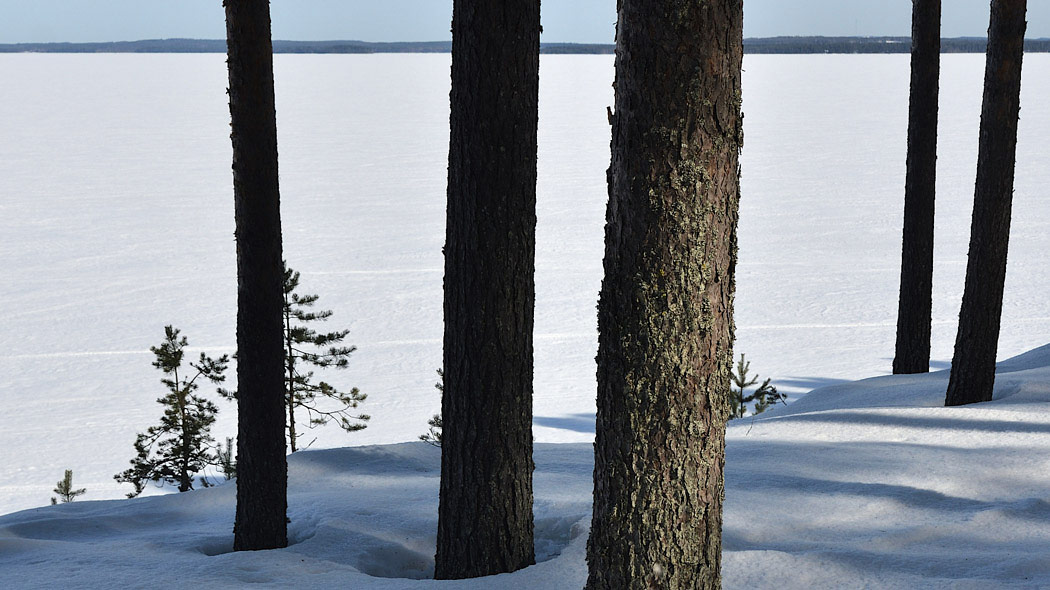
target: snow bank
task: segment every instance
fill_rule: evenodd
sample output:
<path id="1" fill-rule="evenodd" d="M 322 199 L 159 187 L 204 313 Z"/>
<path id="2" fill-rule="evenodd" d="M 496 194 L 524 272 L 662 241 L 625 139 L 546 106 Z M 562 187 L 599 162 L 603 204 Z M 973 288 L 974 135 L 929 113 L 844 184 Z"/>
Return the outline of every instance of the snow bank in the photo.
<path id="1" fill-rule="evenodd" d="M 1048 587 L 1050 581 L 1050 448 L 1050 346 L 1044 346 L 998 364 L 993 402 L 953 408 L 943 407 L 948 371 L 920 375 L 880 377 L 820 388 L 759 418 L 734 421 L 728 431 L 724 571 L 726 588 L 927 588 Z"/>
<path id="2" fill-rule="evenodd" d="M 195 587 L 229 588 L 238 586 L 296 588 L 364 587 L 382 589 L 431 587 L 435 582 L 420 580 L 433 575 L 440 450 L 420 442 L 391 445 L 299 452 L 289 457 L 289 548 L 279 551 L 232 553 L 235 486 L 227 484 L 191 492 L 127 500 L 79 502 L 24 511 L 0 518 L 0 584 L 12 588 L 56 588 L 75 580 L 75 587 L 120 588 L 152 586 L 164 580 L 192 580 Z M 551 587 L 582 587 L 586 573 L 582 566 L 590 508 L 590 444 L 537 445 L 536 546 L 539 564 L 523 572 L 458 583 L 445 587 L 462 588 Z"/>
<path id="3" fill-rule="evenodd" d="M 1000 363 L 994 402 L 958 408 L 940 408 L 948 374 L 881 377 L 818 389 L 795 403 L 758 418 L 735 420 L 728 429 L 723 571 L 726 588 L 942 588 L 1033 587 L 1050 586 L 1050 345 Z M 424 442 L 300 452 L 290 457 L 290 547 L 279 551 L 231 553 L 235 488 L 228 484 L 192 492 L 121 501 L 77 502 L 0 516 L 0 585 L 19 588 L 90 587 L 136 588 L 178 578 L 203 588 L 255 587 L 411 589 L 439 587 L 453 589 L 579 589 L 586 579 L 585 548 L 590 515 L 592 452 L 590 444 L 539 444 L 536 448 L 536 545 L 539 564 L 516 573 L 466 581 L 432 582 L 440 452 Z"/>

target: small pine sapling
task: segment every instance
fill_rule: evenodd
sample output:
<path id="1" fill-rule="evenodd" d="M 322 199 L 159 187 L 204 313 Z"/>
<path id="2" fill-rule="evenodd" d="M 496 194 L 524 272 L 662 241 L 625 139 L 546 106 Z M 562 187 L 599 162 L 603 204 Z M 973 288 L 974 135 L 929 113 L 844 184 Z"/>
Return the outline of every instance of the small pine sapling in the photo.
<path id="1" fill-rule="evenodd" d="M 300 295 L 294 291 L 299 287 L 300 273 L 284 265 L 284 317 L 287 425 L 291 452 L 296 452 L 299 433 L 296 426 L 296 410 L 306 411 L 310 428 L 334 422 L 347 433 L 364 429 L 371 416 L 351 412 L 368 397 L 355 387 L 348 391 L 340 390 L 324 381 L 314 381 L 314 371 L 303 369 L 307 367 L 326 369 L 346 369 L 349 357 L 357 347 L 340 345 L 350 330 L 319 333 L 307 326 L 308 323 L 327 320 L 334 313 L 330 310 L 311 311 L 319 295 Z"/>
<path id="2" fill-rule="evenodd" d="M 741 354 L 734 373 L 731 374 L 730 403 L 730 419 L 740 418 L 746 415 L 749 408 L 748 404 L 754 401 L 753 416 L 762 413 L 777 402 L 786 403 L 787 395 L 777 391 L 776 387 L 770 384 L 771 379 L 767 378 L 751 394 L 746 394 L 746 389 L 758 384 L 758 375 L 750 376 L 750 363 L 745 359 L 745 355 Z"/>
<path id="3" fill-rule="evenodd" d="M 442 427 L 442 415 L 439 413 L 433 415 L 428 422 L 429 428 L 427 432 L 419 436 L 419 439 L 427 443 L 440 448 L 441 447 Z M 443 394 L 443 371 L 438 368 L 437 373 L 439 377 L 439 381 L 435 384 L 435 388 Z"/>
<path id="4" fill-rule="evenodd" d="M 190 363 L 192 378 L 180 377 L 185 348 L 188 344 L 186 337 L 179 337 L 180 331 L 169 325 L 165 327 L 165 341 L 158 347 L 150 347 L 156 358 L 152 364 L 166 376 L 160 380 L 169 389 L 167 394 L 156 401 L 164 407 L 161 423 L 138 435 L 135 442 L 136 456 L 130 461 L 132 467 L 113 477 L 119 482 L 132 484 L 136 489 L 128 494 L 129 498 L 139 495 L 149 481 L 164 482 L 177 486 L 180 493 L 193 489 L 193 474 L 200 472 L 207 466 L 216 464 L 217 459 L 211 450 L 214 442 L 210 430 L 218 410 L 212 402 L 194 393 L 199 387 L 199 380 L 207 380 L 217 384 L 223 382 L 229 359 L 228 354 L 215 359 L 201 353 L 197 363 Z"/>
<path id="5" fill-rule="evenodd" d="M 64 503 L 74 502 L 75 498 L 86 493 L 86 488 L 74 489 L 72 481 L 73 479 L 73 471 L 67 469 L 64 473 L 64 478 L 56 483 L 56 487 L 53 491 L 58 497 L 51 497 L 51 504 L 55 505 L 60 501 Z"/>
<path id="6" fill-rule="evenodd" d="M 236 458 L 235 447 L 233 438 L 227 437 L 224 448 L 220 447 L 217 451 L 218 466 L 223 475 L 225 480 L 230 480 L 236 477 Z"/>

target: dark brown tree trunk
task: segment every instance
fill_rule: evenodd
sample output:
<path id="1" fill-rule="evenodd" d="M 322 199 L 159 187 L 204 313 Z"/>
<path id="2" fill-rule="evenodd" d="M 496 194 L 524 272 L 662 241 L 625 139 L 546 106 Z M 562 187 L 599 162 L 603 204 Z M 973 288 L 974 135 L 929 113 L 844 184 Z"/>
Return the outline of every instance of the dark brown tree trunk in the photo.
<path id="1" fill-rule="evenodd" d="M 441 579 L 467 578 L 513 571 L 534 563 L 532 470 L 532 407 L 535 217 L 540 0 L 454 0 L 451 117 L 445 266 L 442 465 L 435 577 Z"/>
<path id="2" fill-rule="evenodd" d="M 976 186 L 967 271 L 954 355 L 946 399 L 947 407 L 992 400 L 996 358 L 1006 271 L 1014 176 L 1024 35 L 1026 28 L 1026 0 L 992 0 L 981 124 Z"/>
<path id="3" fill-rule="evenodd" d="M 191 434 L 187 425 L 186 402 L 187 393 L 188 386 L 179 390 L 176 396 L 179 414 L 179 423 L 182 431 L 180 457 L 179 464 L 179 475 L 180 483 L 178 488 L 180 492 L 186 492 L 192 490 L 192 476 L 189 469 L 189 459 L 191 451 Z M 173 380 L 177 387 L 182 387 L 176 368 Z"/>
<path id="4" fill-rule="evenodd" d="M 732 362 L 734 281 L 739 190 L 738 154 L 742 144 L 741 83 L 743 10 L 741 0 L 713 0 L 683 3 L 676 0 L 619 0 L 610 192 L 606 231 L 605 276 L 599 302 L 598 400 L 593 520 L 587 553 L 589 590 L 678 589 L 719 588 L 725 427 Z"/>
<path id="5" fill-rule="evenodd" d="M 913 0 L 912 32 L 911 83 L 901 276 L 896 348 L 893 366 L 893 374 L 925 373 L 929 371 L 931 335 L 935 192 L 936 178 L 941 0 Z"/>
<path id="6" fill-rule="evenodd" d="M 297 436 L 295 424 L 295 359 L 292 339 L 290 319 L 290 303 L 288 299 L 289 295 L 284 293 L 283 322 L 282 327 L 285 340 L 284 345 L 285 362 L 287 370 L 284 395 L 287 408 L 287 423 L 288 441 L 291 453 L 297 452 Z"/>
<path id="7" fill-rule="evenodd" d="M 237 495 L 234 550 L 276 549 L 287 545 L 287 469 L 285 449 L 284 368 L 282 317 L 283 303 L 283 266 L 278 181 L 276 124 L 269 5 L 268 0 L 225 0 L 228 51 L 229 89 L 232 129 L 238 284 L 237 340 L 238 418 Z"/>

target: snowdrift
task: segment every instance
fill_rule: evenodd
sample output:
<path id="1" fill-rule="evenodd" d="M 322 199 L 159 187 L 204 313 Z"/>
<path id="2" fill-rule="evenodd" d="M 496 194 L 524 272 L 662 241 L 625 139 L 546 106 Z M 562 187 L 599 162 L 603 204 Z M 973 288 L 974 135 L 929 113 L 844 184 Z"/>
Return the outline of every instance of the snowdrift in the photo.
<path id="1" fill-rule="evenodd" d="M 1044 587 L 1050 585 L 1050 344 L 999 364 L 994 402 L 958 408 L 942 408 L 947 372 L 915 376 L 887 376 L 825 387 L 760 417 L 733 421 L 728 431 L 723 566 L 725 588 L 931 588 Z M 456 582 L 432 582 L 440 451 L 421 442 L 302 452 L 290 456 L 290 547 L 279 551 L 231 553 L 235 488 L 228 484 L 198 491 L 122 501 L 78 502 L 0 516 L 0 584 L 21 588 L 87 587 L 138 588 L 181 578 L 203 588 L 254 587 L 414 589 L 582 588 L 586 578 L 585 549 L 590 516 L 592 450 L 589 444 L 541 444 L 536 447 L 536 531 L 538 564 L 516 573 Z"/>

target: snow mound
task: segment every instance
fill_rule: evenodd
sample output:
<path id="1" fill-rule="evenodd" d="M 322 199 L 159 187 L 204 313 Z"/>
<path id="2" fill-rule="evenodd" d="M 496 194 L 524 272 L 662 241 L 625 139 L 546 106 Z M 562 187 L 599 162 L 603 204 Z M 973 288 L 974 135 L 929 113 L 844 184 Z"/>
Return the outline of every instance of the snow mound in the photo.
<path id="1" fill-rule="evenodd" d="M 105 588 L 141 587 L 148 580 L 193 579 L 195 586 L 222 588 L 236 587 L 329 588 L 333 585 L 376 588 L 415 588 L 434 583 L 422 581 L 433 576 L 440 460 L 440 450 L 421 442 L 301 452 L 289 456 L 289 547 L 285 550 L 242 553 L 232 553 L 235 488 L 231 483 L 190 492 L 126 500 L 73 503 L 29 510 L 0 517 L 0 585 L 22 588 L 56 588 L 75 578 L 78 587 Z M 583 555 L 590 514 L 591 446 L 579 445 L 536 445 L 536 545 L 538 565 L 511 577 L 526 587 L 543 587 L 542 580 L 549 578 L 581 587 L 584 581 Z M 459 588 L 505 588 L 507 575 L 460 583 Z"/>
<path id="2" fill-rule="evenodd" d="M 724 575 L 726 588 L 927 588 L 1048 587 L 1050 579 L 1050 447 L 1050 346 L 1044 346 L 998 364 L 993 402 L 950 408 L 943 407 L 949 371 L 918 375 L 879 377 L 817 389 L 794 403 L 758 417 L 732 421 L 727 436 Z"/>
<path id="3" fill-rule="evenodd" d="M 814 390 L 787 406 L 778 406 L 763 414 L 763 419 L 813 412 L 852 408 L 929 407 L 943 407 L 949 373 L 948 369 L 924 374 L 884 376 L 826 386 Z M 993 401 L 997 405 L 1008 403 L 1050 402 L 1050 343 L 1003 361 L 997 364 Z"/>
<path id="4" fill-rule="evenodd" d="M 1025 588 L 1050 586 L 1050 403 L 1050 345 L 1000 363 L 994 402 L 957 408 L 940 407 L 948 373 L 881 377 L 823 388 L 772 414 L 732 421 L 727 432 L 723 575 L 725 588 Z M 579 589 L 586 580 L 585 548 L 590 516 L 592 453 L 590 444 L 539 444 L 535 450 L 536 531 L 537 565 L 512 574 L 442 583 L 432 581 L 440 450 L 416 443 L 299 452 L 289 458 L 290 547 L 280 551 L 231 552 L 235 488 L 228 484 L 198 491 L 122 501 L 78 502 L 0 516 L 0 586 L 23 588 L 85 587 L 136 588 L 179 577 L 204 588 L 328 588 L 334 585 L 375 589 Z"/>

